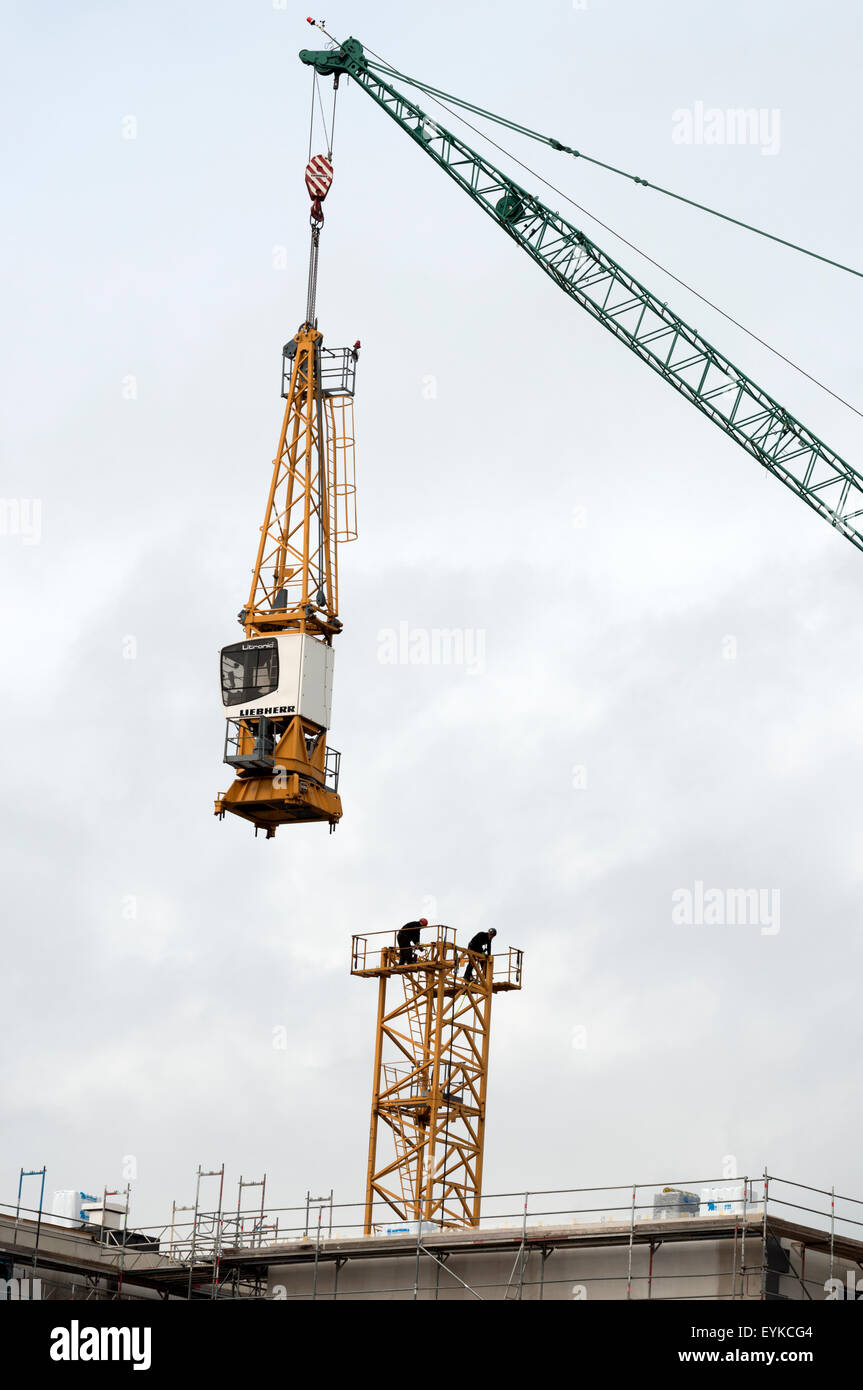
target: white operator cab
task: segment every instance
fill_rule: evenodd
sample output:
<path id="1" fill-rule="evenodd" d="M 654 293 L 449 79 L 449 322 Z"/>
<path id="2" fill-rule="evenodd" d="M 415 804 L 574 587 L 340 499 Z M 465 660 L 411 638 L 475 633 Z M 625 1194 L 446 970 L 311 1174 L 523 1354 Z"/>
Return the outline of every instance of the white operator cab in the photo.
<path id="1" fill-rule="evenodd" d="M 234 741 L 230 736 L 226 741 L 226 762 L 252 772 L 262 755 L 271 753 L 272 743 L 272 722 L 283 728 L 293 716 L 299 716 L 327 731 L 330 725 L 334 658 L 333 648 L 308 634 L 288 632 L 264 637 L 249 638 L 223 648 L 220 655 L 220 668 L 222 699 L 229 732 L 241 720 L 255 721 L 261 736 L 255 755 L 239 757 L 239 748 L 232 757 L 229 752 Z"/>

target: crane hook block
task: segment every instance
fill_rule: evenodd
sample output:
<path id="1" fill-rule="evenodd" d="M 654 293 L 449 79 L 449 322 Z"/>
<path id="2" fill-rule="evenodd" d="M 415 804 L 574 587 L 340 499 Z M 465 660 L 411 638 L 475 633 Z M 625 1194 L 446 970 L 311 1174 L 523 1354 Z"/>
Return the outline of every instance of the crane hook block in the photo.
<path id="1" fill-rule="evenodd" d="M 333 167 L 329 159 L 324 155 L 315 155 L 307 165 L 305 172 L 305 183 L 311 199 L 315 202 L 321 202 L 326 196 L 332 183 L 333 175 Z"/>

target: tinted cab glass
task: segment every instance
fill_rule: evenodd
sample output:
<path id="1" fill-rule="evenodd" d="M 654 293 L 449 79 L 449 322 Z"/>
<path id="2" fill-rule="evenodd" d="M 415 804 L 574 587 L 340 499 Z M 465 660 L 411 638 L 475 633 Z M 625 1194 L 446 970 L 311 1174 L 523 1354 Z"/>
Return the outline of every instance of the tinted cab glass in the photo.
<path id="1" fill-rule="evenodd" d="M 221 653 L 221 682 L 223 705 L 232 706 L 249 702 L 270 694 L 277 689 L 279 664 L 277 643 L 273 638 L 258 642 L 242 642 L 224 648 Z"/>

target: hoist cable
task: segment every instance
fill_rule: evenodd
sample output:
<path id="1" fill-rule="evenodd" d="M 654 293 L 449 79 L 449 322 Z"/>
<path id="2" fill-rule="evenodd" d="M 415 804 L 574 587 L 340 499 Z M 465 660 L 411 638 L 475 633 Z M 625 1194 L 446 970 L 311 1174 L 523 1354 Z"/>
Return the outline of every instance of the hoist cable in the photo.
<path id="1" fill-rule="evenodd" d="M 336 114 L 336 106 L 338 91 L 338 78 L 336 78 L 334 83 L 330 141 L 328 153 L 328 159 L 332 161 L 333 148 L 334 142 L 334 134 Z"/>
<path id="2" fill-rule="evenodd" d="M 313 135 L 315 100 L 315 93 L 317 85 L 317 74 L 313 68 L 312 73 L 313 78 L 310 117 L 308 158 L 307 162 L 311 162 Z"/>
<path id="3" fill-rule="evenodd" d="M 328 146 L 331 150 L 332 141 L 327 131 L 327 124 L 318 83 L 316 82 L 315 87 L 324 135 L 327 140 Z"/>

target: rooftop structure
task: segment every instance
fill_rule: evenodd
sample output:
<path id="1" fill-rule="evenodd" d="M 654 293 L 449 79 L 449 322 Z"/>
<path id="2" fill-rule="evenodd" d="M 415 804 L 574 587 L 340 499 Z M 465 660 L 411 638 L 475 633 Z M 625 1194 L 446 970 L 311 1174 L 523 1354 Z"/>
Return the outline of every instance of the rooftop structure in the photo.
<path id="1" fill-rule="evenodd" d="M 766 1174 L 756 1179 L 699 1179 L 673 1183 L 483 1196 L 478 1224 L 431 1230 L 423 1223 L 393 1223 L 388 1203 L 378 1202 L 372 1235 L 364 1236 L 365 1202 L 335 1204 L 331 1197 L 311 1198 L 297 1208 L 193 1210 L 193 1216 L 178 1221 L 176 1204 L 170 1221 L 159 1227 L 116 1230 L 84 1222 L 74 1230 L 33 1211 L 0 1208 L 0 1273 L 10 1297 L 113 1300 L 133 1298 L 318 1300 L 626 1300 L 815 1301 L 856 1299 L 863 1290 L 863 1200 Z"/>

